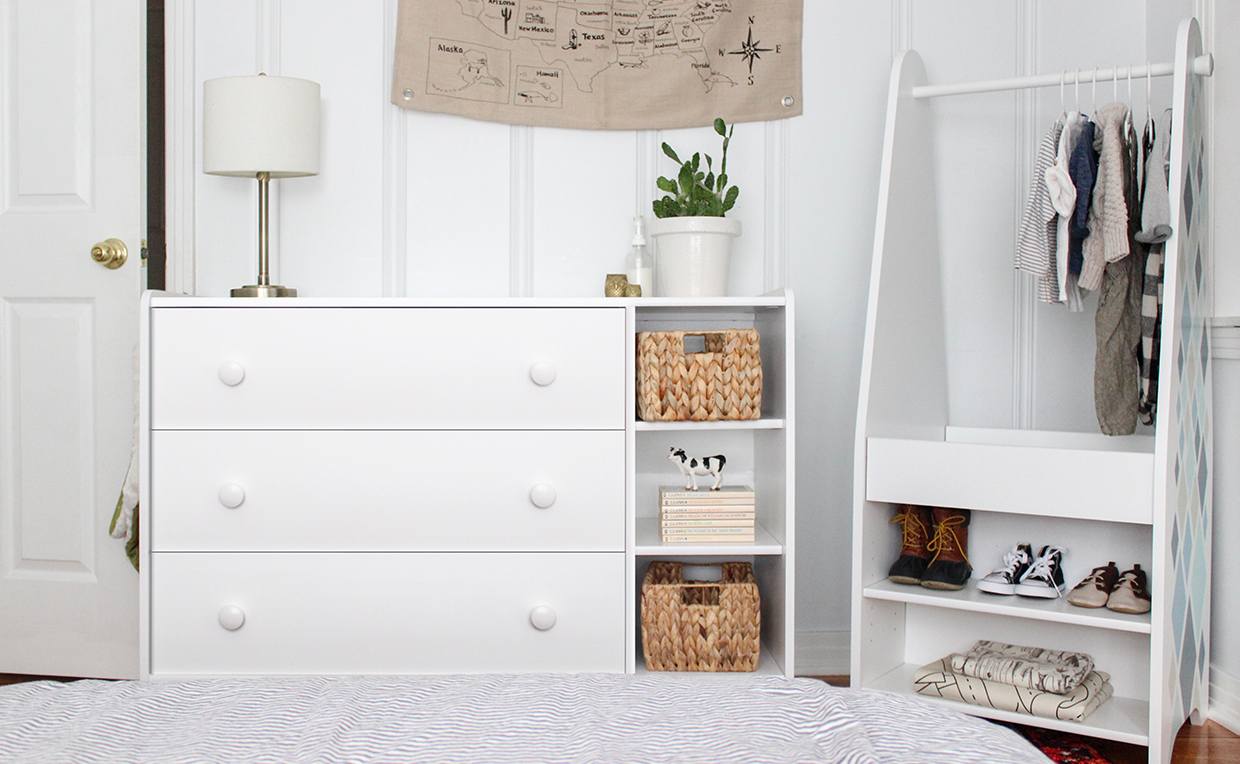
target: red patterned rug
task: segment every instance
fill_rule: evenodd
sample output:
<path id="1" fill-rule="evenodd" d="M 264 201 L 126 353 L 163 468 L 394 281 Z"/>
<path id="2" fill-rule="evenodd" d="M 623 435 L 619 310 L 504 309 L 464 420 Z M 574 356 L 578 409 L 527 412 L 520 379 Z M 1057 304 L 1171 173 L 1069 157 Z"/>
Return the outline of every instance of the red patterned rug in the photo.
<path id="1" fill-rule="evenodd" d="M 1057 764 L 1110 764 L 1086 739 L 1078 735 L 1040 728 L 1019 726 L 1014 728 L 1027 738 L 1051 760 Z"/>

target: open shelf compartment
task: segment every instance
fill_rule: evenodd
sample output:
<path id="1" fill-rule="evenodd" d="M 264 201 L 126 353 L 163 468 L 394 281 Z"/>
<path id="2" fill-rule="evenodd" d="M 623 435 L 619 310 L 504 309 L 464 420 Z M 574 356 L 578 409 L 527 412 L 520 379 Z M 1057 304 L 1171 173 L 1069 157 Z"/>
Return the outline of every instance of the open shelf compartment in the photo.
<path id="1" fill-rule="evenodd" d="M 1149 714 L 1149 702 L 1137 699 L 1113 696 L 1082 721 L 1068 721 L 1027 715 L 918 694 L 911 689 L 914 685 L 913 677 L 920 665 L 910 663 L 903 664 L 864 686 L 865 688 L 901 694 L 942 705 L 964 713 L 996 720 L 1026 725 L 1034 725 L 1056 730 L 1139 745 L 1148 745 L 1148 737 L 1145 733 Z"/>

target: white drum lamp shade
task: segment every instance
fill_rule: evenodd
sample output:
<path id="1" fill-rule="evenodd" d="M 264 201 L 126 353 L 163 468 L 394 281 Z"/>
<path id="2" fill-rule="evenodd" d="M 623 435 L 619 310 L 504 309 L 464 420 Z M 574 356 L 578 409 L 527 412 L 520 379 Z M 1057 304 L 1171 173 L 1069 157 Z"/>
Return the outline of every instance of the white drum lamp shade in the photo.
<path id="1" fill-rule="evenodd" d="M 268 190 L 271 179 L 311 176 L 319 173 L 320 117 L 320 85 L 304 79 L 260 75 L 212 79 L 204 82 L 203 120 L 203 170 L 206 174 L 255 178 L 259 184 L 259 264 L 257 284 L 233 289 L 233 297 L 296 297 L 296 289 L 270 284 L 268 268 L 269 237 Z"/>
<path id="2" fill-rule="evenodd" d="M 304 79 L 260 75 L 212 79 L 204 82 L 203 171 L 209 174 L 254 178 L 260 172 L 269 172 L 271 178 L 311 176 L 319 173 L 320 125 L 320 85 Z"/>

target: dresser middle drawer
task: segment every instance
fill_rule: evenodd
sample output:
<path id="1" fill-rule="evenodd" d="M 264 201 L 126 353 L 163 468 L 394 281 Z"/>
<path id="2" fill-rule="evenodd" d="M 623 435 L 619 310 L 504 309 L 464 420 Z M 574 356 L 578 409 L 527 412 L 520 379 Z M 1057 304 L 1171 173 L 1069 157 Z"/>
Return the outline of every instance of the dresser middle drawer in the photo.
<path id="1" fill-rule="evenodd" d="M 623 551 L 625 547 L 625 433 L 617 431 L 384 431 L 155 431 L 151 437 L 152 494 L 142 509 L 150 512 L 152 551 Z"/>

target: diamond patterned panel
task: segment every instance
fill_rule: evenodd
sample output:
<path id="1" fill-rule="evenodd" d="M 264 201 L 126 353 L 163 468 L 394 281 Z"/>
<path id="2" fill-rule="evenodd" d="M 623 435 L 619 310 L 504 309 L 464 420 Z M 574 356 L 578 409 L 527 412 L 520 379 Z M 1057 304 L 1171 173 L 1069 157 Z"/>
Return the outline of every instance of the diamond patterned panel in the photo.
<path id="1" fill-rule="evenodd" d="M 1165 423 L 1176 429 L 1173 477 L 1175 482 L 1171 497 L 1176 501 L 1171 526 L 1173 595 L 1171 624 L 1178 680 L 1171 693 L 1180 719 L 1190 711 L 1203 685 L 1206 659 L 1204 613 L 1208 611 L 1208 538 L 1212 448 L 1209 407 L 1206 399 L 1210 367 L 1209 333 L 1205 323 L 1208 296 L 1206 278 L 1210 253 L 1209 228 L 1203 219 L 1208 207 L 1204 202 L 1206 157 L 1204 136 L 1197 132 L 1204 126 L 1200 79 L 1191 77 L 1185 121 L 1183 186 L 1180 190 L 1181 224 L 1176 234 L 1178 315 L 1174 323 L 1177 335 L 1173 338 L 1178 381 L 1173 421 Z"/>

